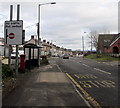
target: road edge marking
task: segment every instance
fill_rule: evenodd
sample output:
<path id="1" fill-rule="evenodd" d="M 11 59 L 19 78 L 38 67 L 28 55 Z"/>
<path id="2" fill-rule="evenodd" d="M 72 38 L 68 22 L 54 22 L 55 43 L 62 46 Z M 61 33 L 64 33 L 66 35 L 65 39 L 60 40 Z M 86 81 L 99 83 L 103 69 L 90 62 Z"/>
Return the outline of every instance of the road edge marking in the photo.
<path id="1" fill-rule="evenodd" d="M 67 75 L 70 80 L 71 78 L 71 80 L 76 86 L 77 87 L 79 88 L 86 98 L 87 100 L 91 102 L 93 106 L 98 108 L 102 108 L 98 102 L 85 91 L 73 78 L 67 73 L 65 74 Z"/>
<path id="2" fill-rule="evenodd" d="M 75 90 L 78 94 L 83 100 L 89 108 L 93 108 L 92 107 L 89 103 L 82 95 L 77 89 L 75 85 L 74 86 L 73 82 L 71 82 L 70 78 L 67 76 L 66 76 L 73 86 Z M 61 73 L 62 71 L 65 75 L 67 74 L 63 72 L 60 67 L 56 64 L 55 64 L 58 68 L 60 71 Z"/>

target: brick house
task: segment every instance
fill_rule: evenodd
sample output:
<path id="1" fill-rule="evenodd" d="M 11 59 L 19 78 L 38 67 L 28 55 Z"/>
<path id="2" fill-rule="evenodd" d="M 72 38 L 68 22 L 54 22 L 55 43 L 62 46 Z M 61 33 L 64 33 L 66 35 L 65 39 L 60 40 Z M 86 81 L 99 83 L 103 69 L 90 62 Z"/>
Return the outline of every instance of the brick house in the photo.
<path id="1" fill-rule="evenodd" d="M 115 39 L 111 42 L 109 49 L 108 49 L 110 53 L 115 54 L 119 54 L 120 52 L 120 33 L 115 37 L 117 38 L 113 38 Z"/>
<path id="2" fill-rule="evenodd" d="M 109 49 L 110 47 L 110 45 L 116 37 L 118 35 L 116 34 L 99 34 L 98 41 L 98 46 L 97 50 L 100 54 L 111 53 Z"/>

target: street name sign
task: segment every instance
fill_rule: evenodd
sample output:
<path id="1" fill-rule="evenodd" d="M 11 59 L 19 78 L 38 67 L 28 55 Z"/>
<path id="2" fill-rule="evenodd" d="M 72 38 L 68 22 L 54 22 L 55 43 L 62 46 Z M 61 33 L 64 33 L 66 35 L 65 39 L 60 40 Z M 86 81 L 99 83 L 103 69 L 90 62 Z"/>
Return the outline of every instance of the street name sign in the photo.
<path id="1" fill-rule="evenodd" d="M 15 20 L 11 21 L 5 21 L 4 28 L 5 32 L 4 30 L 5 35 L 4 33 L 5 40 L 5 44 L 12 45 L 21 45 L 23 42 L 23 21 L 22 20 L 16 21 L 18 20 Z"/>

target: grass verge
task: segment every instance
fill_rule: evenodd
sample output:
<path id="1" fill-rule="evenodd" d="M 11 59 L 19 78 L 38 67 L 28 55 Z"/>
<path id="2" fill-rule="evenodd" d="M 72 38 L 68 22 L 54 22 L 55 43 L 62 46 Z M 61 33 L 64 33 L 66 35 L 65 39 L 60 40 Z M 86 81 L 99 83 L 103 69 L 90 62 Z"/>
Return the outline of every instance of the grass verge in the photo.
<path id="1" fill-rule="evenodd" d="M 111 57 L 111 56 L 102 55 L 98 54 L 100 55 L 95 54 L 91 54 L 87 56 L 85 56 L 85 58 L 90 59 L 101 61 L 120 61 L 120 58 Z"/>

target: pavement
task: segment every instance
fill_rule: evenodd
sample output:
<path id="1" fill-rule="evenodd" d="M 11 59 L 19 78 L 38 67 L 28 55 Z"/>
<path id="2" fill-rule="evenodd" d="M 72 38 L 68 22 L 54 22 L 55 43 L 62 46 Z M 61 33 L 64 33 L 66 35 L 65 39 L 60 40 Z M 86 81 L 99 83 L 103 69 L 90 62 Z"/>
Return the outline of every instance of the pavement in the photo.
<path id="1" fill-rule="evenodd" d="M 19 86 L 16 88 L 7 96 L 3 99 L 3 107 L 6 106 L 44 106 L 65 106 L 63 107 L 72 106 L 82 106 L 80 107 L 87 106 L 87 105 L 86 101 L 77 93 L 73 85 L 69 79 L 60 69 L 52 60 L 49 65 L 43 66 L 39 67 L 41 68 L 36 68 L 32 70 L 28 73 L 22 78 L 21 79 L 20 86 Z"/>

